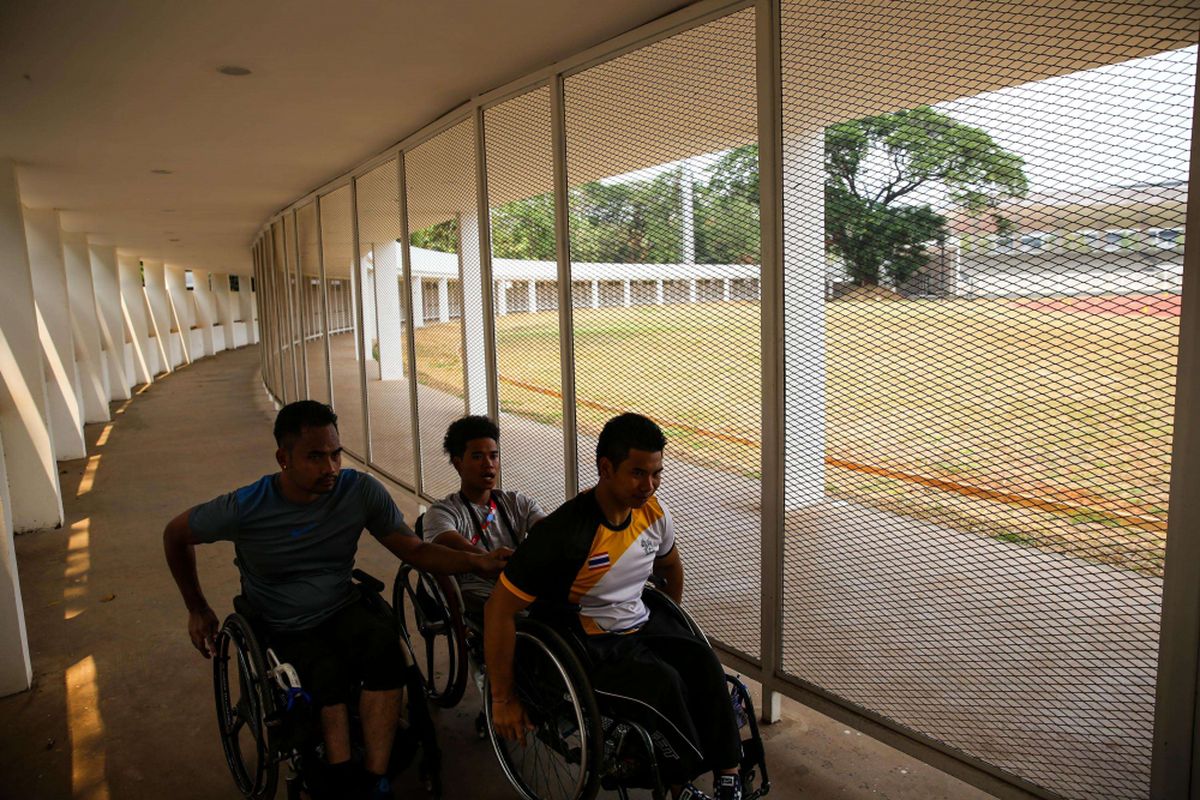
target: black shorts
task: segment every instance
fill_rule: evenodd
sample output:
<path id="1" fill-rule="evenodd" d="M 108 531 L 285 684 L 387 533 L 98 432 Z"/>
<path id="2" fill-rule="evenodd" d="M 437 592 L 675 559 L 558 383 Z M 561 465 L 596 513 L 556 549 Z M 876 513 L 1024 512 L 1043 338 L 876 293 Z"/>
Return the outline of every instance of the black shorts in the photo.
<path id="1" fill-rule="evenodd" d="M 400 688 L 403 683 L 405 663 L 395 622 L 360 598 L 314 628 L 301 631 L 272 633 L 268 639 L 280 660 L 291 664 L 299 675 L 302 686 L 312 697 L 317 707 L 347 703 L 358 684 L 368 691 L 382 691 Z"/>

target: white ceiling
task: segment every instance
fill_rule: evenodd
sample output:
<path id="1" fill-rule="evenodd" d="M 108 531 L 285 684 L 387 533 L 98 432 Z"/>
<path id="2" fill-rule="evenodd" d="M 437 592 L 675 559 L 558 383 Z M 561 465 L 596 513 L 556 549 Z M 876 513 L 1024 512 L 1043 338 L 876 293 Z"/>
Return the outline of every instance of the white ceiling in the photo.
<path id="1" fill-rule="evenodd" d="M 683 0 L 447 0 L 438 1 L 211 0 L 202 4 L 153 0 L 30 0 L 0 4 L 0 158 L 15 159 L 25 206 L 61 209 L 64 228 L 145 258 L 223 272 L 249 270 L 251 237 L 270 214 L 472 97 L 688 4 Z M 252 69 L 250 76 L 229 77 L 216 72 L 224 64 Z"/>

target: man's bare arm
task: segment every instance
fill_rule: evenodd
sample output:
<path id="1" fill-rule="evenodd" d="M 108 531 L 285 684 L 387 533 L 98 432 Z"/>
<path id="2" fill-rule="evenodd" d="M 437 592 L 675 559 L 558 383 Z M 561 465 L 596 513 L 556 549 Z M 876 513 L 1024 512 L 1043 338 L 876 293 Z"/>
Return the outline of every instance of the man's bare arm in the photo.
<path id="1" fill-rule="evenodd" d="M 501 582 L 497 582 L 485 607 L 484 633 L 485 641 L 485 662 L 487 666 L 492 702 L 492 716 L 497 732 L 507 739 L 523 741 L 525 733 L 532 727 L 513 689 L 513 663 L 516 634 L 515 618 L 520 611 L 527 607 L 530 603 L 512 592 Z"/>
<path id="2" fill-rule="evenodd" d="M 655 560 L 653 567 L 653 574 L 664 581 L 662 590 L 677 603 L 682 603 L 684 576 L 684 572 L 678 546 L 674 546 L 669 553 Z"/>
<path id="3" fill-rule="evenodd" d="M 183 598 L 189 613 L 189 635 L 193 644 L 201 654 L 207 658 L 215 654 L 214 639 L 218 626 L 216 615 L 208 605 L 198 579 L 194 547 L 194 539 L 188 525 L 189 509 L 171 520 L 164 529 L 163 538 L 164 551 L 169 568 Z"/>
<path id="4" fill-rule="evenodd" d="M 485 549 L 472 543 L 457 531 L 453 530 L 447 530 L 434 536 L 431 541 L 436 544 L 456 550 L 465 552 L 481 554 L 486 552 Z"/>
<path id="5" fill-rule="evenodd" d="M 470 573 L 490 578 L 498 575 L 503 569 L 512 551 L 508 548 L 500 548 L 489 553 L 468 552 L 421 540 L 405 532 L 397 531 L 380 538 L 380 542 L 399 558 L 425 571 L 437 574 L 453 574 Z"/>

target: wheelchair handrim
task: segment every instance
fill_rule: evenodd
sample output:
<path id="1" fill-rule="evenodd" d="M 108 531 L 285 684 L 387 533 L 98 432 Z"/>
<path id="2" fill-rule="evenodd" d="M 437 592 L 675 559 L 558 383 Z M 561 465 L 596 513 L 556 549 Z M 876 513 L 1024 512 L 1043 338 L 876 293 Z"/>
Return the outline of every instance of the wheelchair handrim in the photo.
<path id="1" fill-rule="evenodd" d="M 252 652 L 253 645 L 239 623 L 227 621 L 217 636 L 214 666 L 218 723 L 223 749 L 230 772 L 239 790 L 245 797 L 258 799 L 273 796 L 277 777 L 277 764 L 272 760 L 266 727 L 267 703 L 261 695 L 263 687 L 263 668 Z M 255 744 L 255 767 L 252 776 L 245 762 L 239 738 L 240 726 L 253 725 L 258 728 L 259 736 L 250 731 Z M 231 701 L 231 682 L 229 672 L 231 643 L 234 651 L 233 658 L 238 675 L 239 690 L 243 695 L 235 706 Z M 239 730 L 233 730 L 235 724 L 234 718 L 245 701 L 252 713 L 237 726 Z"/>
<path id="2" fill-rule="evenodd" d="M 462 698 L 466 685 L 465 646 L 461 639 L 461 633 L 455 624 L 443 592 L 431 577 L 405 564 L 398 572 L 393 590 L 393 608 L 403 637 L 421 672 L 427 696 L 438 706 L 446 708 L 455 706 Z M 441 609 L 440 630 L 428 638 L 421 630 L 422 610 L 415 593 L 418 585 L 434 595 Z M 423 658 L 419 657 L 405 614 L 406 605 L 412 605 L 421 641 Z M 433 665 L 436 660 L 435 653 L 444 648 L 447 667 L 444 680 L 440 682 L 436 680 Z M 410 581 L 411 576 L 417 577 L 417 587 Z M 445 644 L 439 644 L 444 638 Z"/>
<path id="3" fill-rule="evenodd" d="M 541 639 L 519 630 L 516 635 L 518 640 L 523 639 L 536 645 L 544 656 L 550 660 L 561 679 L 575 711 L 580 740 L 580 760 L 577 778 L 567 798 L 578 798 L 588 783 L 590 774 L 594 767 L 591 763 L 589 735 L 582 704 L 565 666 L 555 653 Z M 511 762 L 508 751 L 509 743 L 497 734 L 494 727 L 489 683 L 484 685 L 484 706 L 489 736 L 501 767 L 511 784 L 525 800 L 548 800 L 545 796 L 535 793 L 528 786 L 524 777 L 518 773 Z M 531 748 L 537 744 L 536 731 L 526 735 L 532 740 L 526 747 Z M 510 745 L 520 749 L 519 743 Z"/>

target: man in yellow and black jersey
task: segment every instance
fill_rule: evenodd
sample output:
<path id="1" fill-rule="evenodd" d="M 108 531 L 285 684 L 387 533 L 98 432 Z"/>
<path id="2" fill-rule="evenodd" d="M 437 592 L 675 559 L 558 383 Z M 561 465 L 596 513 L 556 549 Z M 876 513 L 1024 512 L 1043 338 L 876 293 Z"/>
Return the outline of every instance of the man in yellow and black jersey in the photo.
<path id="1" fill-rule="evenodd" d="M 533 603 L 578 606 L 578 621 L 594 665 L 589 675 L 594 689 L 610 706 L 655 732 L 679 756 L 672 784 L 682 784 L 706 768 L 713 769 L 716 800 L 741 800 L 739 776 L 740 744 L 735 716 L 726 688 L 723 669 L 710 647 L 671 616 L 650 614 L 641 597 L 645 582 L 652 574 L 665 581 L 664 589 L 677 603 L 682 599 L 684 573 L 669 511 L 654 495 L 661 481 L 665 438 L 656 423 L 638 414 L 625 414 L 608 421 L 599 437 L 597 452 L 598 485 L 568 501 L 534 527 L 509 561 L 485 609 L 485 655 L 491 686 L 494 726 L 505 738 L 522 739 L 531 726 L 512 688 L 516 614 Z"/>

